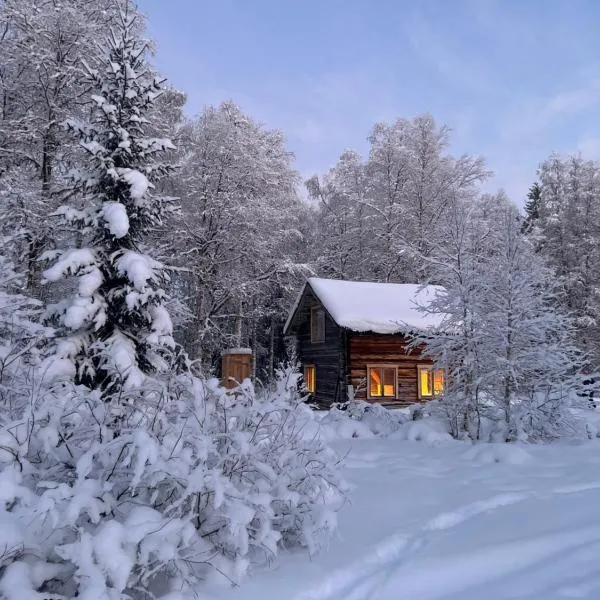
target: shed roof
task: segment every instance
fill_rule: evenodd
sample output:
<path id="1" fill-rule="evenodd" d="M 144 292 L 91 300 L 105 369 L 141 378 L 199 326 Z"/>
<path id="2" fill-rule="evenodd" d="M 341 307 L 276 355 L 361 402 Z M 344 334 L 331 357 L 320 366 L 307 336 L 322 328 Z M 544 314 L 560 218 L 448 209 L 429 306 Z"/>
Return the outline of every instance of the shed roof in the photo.
<path id="1" fill-rule="evenodd" d="M 321 302 L 333 320 L 341 327 L 358 332 L 370 332 L 388 334 L 427 329 L 440 325 L 443 315 L 431 314 L 419 310 L 420 306 L 426 305 L 439 293 L 444 289 L 440 286 L 428 285 L 363 282 L 317 278 L 309 278 L 291 310 L 284 328 L 286 334 L 291 325 L 302 298 L 308 286 Z"/>

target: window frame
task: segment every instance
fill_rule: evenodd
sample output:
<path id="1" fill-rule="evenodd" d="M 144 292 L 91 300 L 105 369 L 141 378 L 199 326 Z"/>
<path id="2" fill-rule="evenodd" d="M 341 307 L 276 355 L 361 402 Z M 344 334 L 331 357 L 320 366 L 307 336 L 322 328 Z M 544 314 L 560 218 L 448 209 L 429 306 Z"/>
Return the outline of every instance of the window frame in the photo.
<path id="1" fill-rule="evenodd" d="M 369 363 L 367 366 L 367 399 L 372 400 L 378 400 L 382 401 L 389 400 L 398 400 L 398 366 L 393 363 Z M 394 392 L 393 396 L 379 395 L 381 396 L 372 396 L 371 392 L 370 373 L 371 369 L 392 369 L 394 372 Z M 381 372 L 382 386 L 384 386 L 385 378 Z"/>
<path id="2" fill-rule="evenodd" d="M 314 396 L 316 392 L 316 365 L 312 364 L 305 364 L 303 367 L 303 381 L 307 392 L 312 396 Z M 311 390 L 308 383 L 307 372 L 308 370 L 312 370 L 312 377 L 313 389 Z"/>
<path id="3" fill-rule="evenodd" d="M 326 336 L 326 317 L 324 308 L 318 305 L 310 307 L 310 334 L 311 344 L 324 343 Z M 319 336 L 315 335 L 317 323 L 316 316 L 318 312 L 322 317 L 322 328 Z"/>
<path id="4" fill-rule="evenodd" d="M 417 391 L 419 400 L 431 400 L 443 394 L 445 383 L 445 373 L 443 369 L 434 369 L 433 365 L 429 364 L 419 364 L 417 367 Z M 421 378 L 421 373 L 425 371 L 429 373 L 429 383 L 432 394 L 426 395 L 422 393 Z M 435 392 L 435 373 L 440 371 L 442 372 L 442 392 Z"/>

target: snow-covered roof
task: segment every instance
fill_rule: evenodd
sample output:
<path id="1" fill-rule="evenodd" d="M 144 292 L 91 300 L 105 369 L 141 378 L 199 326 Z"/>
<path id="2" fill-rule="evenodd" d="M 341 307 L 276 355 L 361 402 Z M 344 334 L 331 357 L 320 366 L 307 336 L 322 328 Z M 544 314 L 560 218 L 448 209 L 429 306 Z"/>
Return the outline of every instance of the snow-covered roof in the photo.
<path id="1" fill-rule="evenodd" d="M 419 306 L 427 305 L 443 288 L 439 286 L 429 285 L 362 282 L 316 278 L 309 278 L 307 284 L 323 305 L 333 320 L 341 327 L 358 332 L 370 332 L 387 334 L 426 329 L 438 326 L 442 320 L 442 315 L 425 313 L 419 310 Z M 284 329 L 287 333 L 305 290 L 303 290 L 292 308 Z"/>

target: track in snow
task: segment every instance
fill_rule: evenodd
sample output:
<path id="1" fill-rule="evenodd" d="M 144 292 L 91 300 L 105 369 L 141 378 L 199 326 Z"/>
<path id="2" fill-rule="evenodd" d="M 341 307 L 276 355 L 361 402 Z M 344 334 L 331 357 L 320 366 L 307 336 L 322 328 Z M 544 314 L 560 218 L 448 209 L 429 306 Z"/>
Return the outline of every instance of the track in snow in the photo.
<path id="1" fill-rule="evenodd" d="M 371 549 L 361 558 L 332 572 L 318 583 L 294 596 L 293 600 L 430 600 L 440 599 L 495 580 L 505 575 L 519 571 L 562 554 L 600 542 L 600 527 L 584 528 L 567 533 L 560 533 L 527 540 L 497 544 L 452 556 L 417 560 L 414 555 L 420 549 L 436 534 L 453 528 L 476 516 L 510 506 L 530 498 L 533 494 L 505 493 L 461 506 L 455 510 L 441 513 L 431 519 L 416 533 L 410 536 L 399 533 L 393 535 Z M 587 490 L 587 485 L 557 488 L 553 493 L 566 494 Z M 596 489 L 597 485 L 591 484 L 591 488 Z"/>
<path id="2" fill-rule="evenodd" d="M 416 534 L 410 536 L 399 533 L 391 536 L 378 544 L 362 557 L 350 564 L 335 570 L 315 586 L 296 595 L 292 600 L 370 600 L 378 598 L 377 593 L 391 578 L 396 570 L 406 563 L 414 553 L 426 543 L 429 532 L 446 530 L 480 514 L 505 506 L 511 505 L 526 499 L 527 494 L 501 494 L 482 501 L 467 504 L 453 511 L 441 513 L 432 519 Z M 402 587 L 397 591 L 402 594 Z"/>

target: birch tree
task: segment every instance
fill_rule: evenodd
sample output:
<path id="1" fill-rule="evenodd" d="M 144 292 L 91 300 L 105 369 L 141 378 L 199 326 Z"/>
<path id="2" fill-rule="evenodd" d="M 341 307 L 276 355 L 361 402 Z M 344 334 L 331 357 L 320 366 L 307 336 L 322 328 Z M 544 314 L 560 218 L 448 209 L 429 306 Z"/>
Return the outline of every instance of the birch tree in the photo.
<path id="1" fill-rule="evenodd" d="M 426 353 L 447 373 L 447 383 L 441 402 L 455 436 L 479 439 L 495 436 L 507 441 L 519 439 L 550 440 L 572 432 L 573 420 L 569 411 L 570 404 L 581 383 L 579 375 L 585 362 L 573 344 L 573 323 L 561 307 L 561 294 L 553 274 L 522 233 L 523 221 L 516 207 L 501 194 L 484 197 L 476 203 L 457 203 L 452 210 L 449 227 L 444 228 L 447 243 L 436 248 L 428 260 L 433 272 L 447 290 L 423 310 L 444 314 L 444 321 L 439 330 L 418 335 L 415 343 L 427 343 Z"/>
<path id="2" fill-rule="evenodd" d="M 179 136 L 181 168 L 173 185 L 173 192 L 181 198 L 181 217 L 176 226 L 180 264 L 188 271 L 176 282 L 192 309 L 193 320 L 184 334 L 184 343 L 192 355 L 208 366 L 225 346 L 254 345 L 262 352 L 271 344 L 264 336 L 259 340 L 258 322 L 262 329 L 282 326 L 287 303 L 291 302 L 291 295 L 302 279 L 299 269 L 302 262 L 300 223 L 307 212 L 296 193 L 297 175 L 292 167 L 292 155 L 286 148 L 282 132 L 268 129 L 248 116 L 238 107 L 229 102 L 216 107 L 208 107 L 184 126 Z"/>
<path id="3" fill-rule="evenodd" d="M 573 323 L 561 304 L 562 294 L 554 275 L 541 256 L 535 252 L 534 245 L 522 235 L 523 223 L 517 208 L 501 197 L 491 214 L 495 223 L 493 245 L 486 277 L 480 283 L 479 292 L 482 296 L 487 353 L 491 360 L 489 370 L 492 375 L 489 393 L 503 411 L 505 439 L 509 441 L 525 438 L 550 439 L 561 436 L 572 421 L 569 411 L 571 397 L 579 387 L 578 376 L 584 364 L 582 356 L 573 344 L 574 334 Z"/>
<path id="4" fill-rule="evenodd" d="M 319 218 L 315 221 L 314 242 L 315 253 L 313 259 L 316 268 L 324 274 L 334 278 L 345 279 L 358 279 L 369 276 L 373 267 L 370 259 L 373 255 L 373 223 L 375 216 L 369 204 L 367 193 L 367 180 L 364 163 L 358 152 L 346 151 L 340 158 L 335 166 L 322 178 L 314 176 L 307 181 L 306 185 L 310 198 L 317 203 Z"/>
<path id="5" fill-rule="evenodd" d="M 552 154 L 539 168 L 539 197 L 536 217 L 531 220 L 529 235 L 535 240 L 538 250 L 554 271 L 565 291 L 562 297 L 563 309 L 574 314 L 578 345 L 590 358 L 590 371 L 598 371 L 600 363 L 600 163 L 585 160 L 580 156 L 562 157 Z"/>
<path id="6" fill-rule="evenodd" d="M 319 203 L 318 268 L 334 276 L 355 279 L 359 278 L 377 281 L 415 282 L 427 277 L 426 265 L 415 257 L 428 255 L 431 249 L 443 238 L 443 222 L 454 198 L 474 195 L 479 184 L 489 175 L 481 158 L 469 156 L 454 157 L 447 151 L 451 132 L 446 126 L 439 126 L 430 115 L 425 114 L 412 119 L 399 119 L 392 123 L 382 122 L 375 124 L 369 137 L 370 150 L 366 161 L 354 152 L 345 152 L 336 165 L 325 177 L 309 179 L 308 186 L 310 196 Z M 406 246 L 412 247 L 417 252 L 405 253 Z"/>

